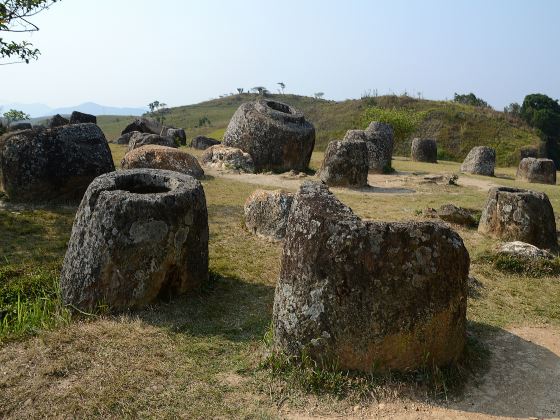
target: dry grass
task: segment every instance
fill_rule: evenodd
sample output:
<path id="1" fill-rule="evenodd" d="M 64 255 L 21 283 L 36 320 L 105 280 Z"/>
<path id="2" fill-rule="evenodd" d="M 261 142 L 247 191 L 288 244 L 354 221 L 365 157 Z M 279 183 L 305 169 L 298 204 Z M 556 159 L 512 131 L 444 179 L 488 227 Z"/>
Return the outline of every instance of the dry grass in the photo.
<path id="1" fill-rule="evenodd" d="M 75 317 L 70 325 L 56 327 L 52 330 L 13 336 L 0 344 L 0 410 L 1 417 L 93 417 L 116 418 L 157 417 L 171 418 L 248 417 L 266 418 L 279 416 L 279 409 L 349 415 L 356 401 L 371 401 L 375 398 L 392 400 L 407 386 L 397 382 L 373 395 L 352 394 L 343 398 L 330 394 L 315 396 L 288 388 L 286 382 L 271 379 L 267 372 L 257 369 L 266 349 L 263 339 L 270 325 L 274 287 L 278 275 L 281 246 L 250 235 L 242 225 L 242 208 L 245 198 L 258 186 L 220 178 L 209 178 L 203 181 L 209 209 L 211 282 L 200 293 L 130 314 L 87 319 Z M 481 256 L 492 250 L 496 242 L 472 229 L 456 228 L 464 239 L 472 259 L 471 271 L 480 284 L 469 301 L 468 316 L 478 333 L 509 325 L 560 324 L 560 279 L 548 277 L 535 278 L 503 274 Z M 73 212 L 67 209 L 17 209 L 8 207 L 0 211 L 0 220 L 7 232 L 0 239 L 1 250 L 20 273 L 16 284 L 29 285 L 33 280 L 32 273 L 43 266 L 58 268 L 64 254 Z M 336 194 L 360 216 L 380 220 L 419 219 L 418 210 L 449 202 L 479 210 L 487 194 L 479 188 L 422 184 L 411 181 L 409 185 L 417 194 L 353 194 L 340 190 Z M 443 162 L 437 165 L 418 164 L 397 158 L 393 165 L 400 172 L 456 172 L 457 164 Z M 560 193 L 555 186 L 529 185 L 549 194 L 556 213 L 560 216 Z M 111 145 L 116 163 L 123 157 L 124 146 Z M 311 166 L 318 169 L 323 155 L 315 152 Z M 24 297 L 30 291 L 22 285 L 20 292 Z M 506 184 L 512 180 L 499 178 L 495 181 Z M 45 283 L 44 287 L 52 292 L 52 285 Z M 511 169 L 498 172 L 511 175 Z"/>

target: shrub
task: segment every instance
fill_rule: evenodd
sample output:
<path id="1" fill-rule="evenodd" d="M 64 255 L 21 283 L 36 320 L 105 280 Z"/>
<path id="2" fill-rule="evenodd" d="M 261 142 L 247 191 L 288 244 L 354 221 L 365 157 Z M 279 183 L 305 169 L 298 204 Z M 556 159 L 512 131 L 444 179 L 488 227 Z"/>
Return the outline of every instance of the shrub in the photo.
<path id="1" fill-rule="evenodd" d="M 454 102 L 460 103 L 462 104 L 485 108 L 491 108 L 487 102 L 482 99 L 477 97 L 474 93 L 464 94 L 460 94 L 454 93 Z"/>
<path id="2" fill-rule="evenodd" d="M 362 116 L 364 128 L 372 121 L 378 121 L 390 124 L 393 128 L 396 142 L 402 142 L 415 132 L 419 125 L 425 118 L 427 116 L 427 112 L 423 111 L 416 111 L 405 109 L 399 109 L 393 108 L 389 109 L 377 107 L 370 107 L 365 110 Z"/>
<path id="3" fill-rule="evenodd" d="M 542 258 L 534 259 L 498 254 L 488 254 L 481 256 L 481 260 L 492 264 L 497 270 L 506 273 L 521 275 L 535 278 L 551 276 L 551 277 L 560 276 L 560 257 L 549 259 Z"/>

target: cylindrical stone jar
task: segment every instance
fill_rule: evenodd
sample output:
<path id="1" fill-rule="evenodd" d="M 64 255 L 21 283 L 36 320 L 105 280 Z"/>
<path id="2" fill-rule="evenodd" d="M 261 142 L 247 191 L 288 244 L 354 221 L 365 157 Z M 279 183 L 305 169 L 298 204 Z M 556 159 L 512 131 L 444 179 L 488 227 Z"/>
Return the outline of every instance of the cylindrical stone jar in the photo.
<path id="1" fill-rule="evenodd" d="M 201 183 L 192 177 L 173 171 L 149 169 L 134 169 L 105 174 L 95 179 L 88 188 L 79 207 L 74 223 L 61 275 L 61 287 L 63 302 L 84 310 L 91 310 L 101 305 L 107 305 L 112 311 L 143 306 L 161 298 L 165 299 L 192 290 L 208 280 L 208 220 L 205 196 Z"/>

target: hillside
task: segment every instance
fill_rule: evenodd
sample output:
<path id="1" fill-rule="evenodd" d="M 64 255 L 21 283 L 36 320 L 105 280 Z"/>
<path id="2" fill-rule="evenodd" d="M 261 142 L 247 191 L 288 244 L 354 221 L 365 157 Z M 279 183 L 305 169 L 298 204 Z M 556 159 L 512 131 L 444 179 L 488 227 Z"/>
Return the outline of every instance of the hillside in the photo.
<path id="1" fill-rule="evenodd" d="M 430 137 L 438 139 L 439 158 L 458 161 L 462 160 L 471 148 L 478 145 L 486 145 L 496 148 L 498 165 L 505 166 L 515 165 L 519 160 L 519 152 L 522 147 L 538 146 L 539 140 L 535 132 L 519 120 L 512 118 L 501 112 L 458 104 L 453 102 L 417 99 L 405 96 L 386 96 L 336 102 L 295 95 L 270 95 L 271 98 L 285 102 L 303 111 L 308 119 L 315 125 L 317 132 L 316 150 L 323 150 L 330 140 L 342 138 L 347 129 L 364 128 L 374 119 L 389 122 L 394 125 L 396 133 L 395 155 L 408 155 L 411 140 L 415 137 Z M 199 104 L 172 108 L 171 113 L 166 120 L 166 124 L 186 128 L 188 138 L 201 134 L 221 139 L 231 117 L 239 105 L 244 102 L 256 99 L 257 95 L 251 94 L 242 94 L 203 102 Z M 116 139 L 120 132 L 134 117 L 103 116 L 98 118 L 99 123 L 109 139 Z M 200 126 L 200 122 L 205 116 L 211 123 Z"/>

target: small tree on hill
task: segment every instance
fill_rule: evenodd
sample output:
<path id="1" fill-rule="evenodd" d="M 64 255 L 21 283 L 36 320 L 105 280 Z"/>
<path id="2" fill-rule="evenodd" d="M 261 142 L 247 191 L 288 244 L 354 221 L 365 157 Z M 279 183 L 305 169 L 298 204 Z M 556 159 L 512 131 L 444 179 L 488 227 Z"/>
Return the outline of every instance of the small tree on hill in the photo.
<path id="1" fill-rule="evenodd" d="M 491 108 L 487 102 L 482 99 L 477 97 L 474 93 L 464 94 L 460 94 L 454 93 L 454 102 L 460 103 L 462 104 L 485 108 Z"/>
<path id="2" fill-rule="evenodd" d="M 167 104 L 160 102 L 156 100 L 148 104 L 149 111 L 148 115 L 155 119 L 163 125 L 164 122 L 167 115 L 171 112 L 169 108 L 167 108 Z"/>
<path id="3" fill-rule="evenodd" d="M 316 92 L 315 94 L 314 92 L 314 97 L 317 99 L 322 99 L 324 95 L 324 92 Z"/>
<path id="4" fill-rule="evenodd" d="M 262 86 L 256 86 L 258 87 L 253 87 L 251 90 L 256 93 L 257 93 L 261 96 L 264 96 L 268 94 L 269 92 L 267 88 Z"/>
<path id="5" fill-rule="evenodd" d="M 0 3 L 0 35 L 4 32 L 11 33 L 27 33 L 39 31 L 39 27 L 31 21 L 33 17 L 42 11 L 47 9 L 58 0 L 2 0 Z M 32 44 L 26 41 L 9 41 L 0 36 L 0 55 L 0 59 L 7 59 L 6 61 L 1 60 L 0 65 L 23 63 L 28 63 L 32 59 L 37 59 L 40 54 L 40 50 L 33 48 Z"/>
<path id="6" fill-rule="evenodd" d="M 11 109 L 3 114 L 3 116 L 5 119 L 7 124 L 7 128 L 10 128 L 12 122 L 26 120 L 30 118 L 30 115 L 18 110 L 12 109 Z"/>
<path id="7" fill-rule="evenodd" d="M 521 107 L 518 103 L 511 103 L 511 104 L 505 107 L 504 108 L 504 113 L 505 113 L 514 117 L 520 117 Z"/>
<path id="8" fill-rule="evenodd" d="M 554 100 L 546 95 L 542 94 L 531 94 L 526 96 L 520 110 L 520 117 L 532 127 L 536 128 L 539 132 L 541 139 L 545 144 L 547 156 L 555 162 L 558 169 L 560 166 L 560 105 L 557 100 Z"/>
<path id="9" fill-rule="evenodd" d="M 243 94 L 244 92 L 244 88 L 237 88 L 238 95 L 239 94 Z"/>
<path id="10" fill-rule="evenodd" d="M 280 83 L 276 83 L 280 86 L 280 93 L 283 94 L 284 94 L 284 92 L 286 85 L 282 82 L 278 82 Z"/>

